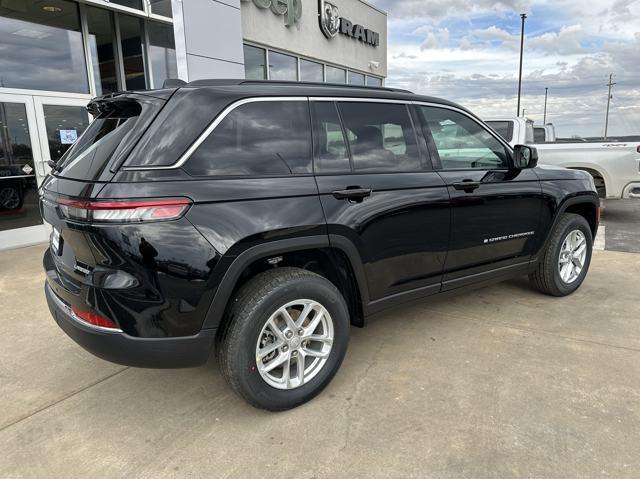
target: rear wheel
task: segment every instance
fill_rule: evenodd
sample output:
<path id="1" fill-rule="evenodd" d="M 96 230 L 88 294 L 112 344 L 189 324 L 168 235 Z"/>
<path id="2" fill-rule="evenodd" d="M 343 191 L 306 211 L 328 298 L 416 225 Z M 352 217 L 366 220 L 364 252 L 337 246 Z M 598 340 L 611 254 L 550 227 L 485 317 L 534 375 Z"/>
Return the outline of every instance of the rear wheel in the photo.
<path id="1" fill-rule="evenodd" d="M 582 283 L 587 273 L 591 261 L 593 239 L 590 227 L 584 217 L 574 214 L 564 214 L 555 227 L 543 257 L 535 270 L 529 277 L 533 285 L 543 293 L 555 296 L 565 296 L 574 292 Z"/>
<path id="2" fill-rule="evenodd" d="M 226 326 L 221 335 L 217 350 L 219 363 L 225 379 L 238 394 L 254 406 L 270 410 L 284 410 L 300 405 L 317 395 L 331 380 L 340 366 L 347 348 L 350 324 L 348 309 L 343 297 L 331 282 L 316 274 L 298 268 L 278 268 L 258 275 L 241 288 L 234 298 Z"/>

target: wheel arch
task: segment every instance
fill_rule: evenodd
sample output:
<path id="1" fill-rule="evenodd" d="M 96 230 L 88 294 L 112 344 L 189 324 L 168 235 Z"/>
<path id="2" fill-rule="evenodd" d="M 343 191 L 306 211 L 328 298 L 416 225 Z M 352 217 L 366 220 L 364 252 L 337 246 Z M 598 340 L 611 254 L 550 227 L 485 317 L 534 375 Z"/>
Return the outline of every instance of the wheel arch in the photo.
<path id="1" fill-rule="evenodd" d="M 609 188 L 610 180 L 604 172 L 593 166 L 570 166 L 566 168 L 577 170 L 584 171 L 590 174 L 594 179 L 601 178 L 604 186 L 603 185 L 604 190 L 602 195 L 599 196 L 602 198 L 606 198 Z"/>
<path id="2" fill-rule="evenodd" d="M 564 213 L 570 213 L 577 214 L 584 217 L 589 224 L 594 239 L 598 231 L 599 219 L 599 200 L 595 193 L 592 194 L 583 194 L 567 198 L 557 208 L 552 224 L 548 231 L 544 242 L 538 253 L 539 256 L 546 250 L 553 233 L 560 219 Z"/>
<path id="3" fill-rule="evenodd" d="M 364 326 L 364 308 L 368 301 L 368 294 L 361 261 L 355 249 L 348 241 L 337 241 L 336 245 L 326 236 L 308 236 L 274 241 L 249 248 L 233 259 L 217 288 L 203 324 L 203 329 L 218 329 L 223 323 L 228 306 L 235 292 L 251 278 L 263 271 L 281 266 L 290 266 L 302 268 L 320 274 L 330 281 L 341 291 L 349 307 L 352 325 Z"/>

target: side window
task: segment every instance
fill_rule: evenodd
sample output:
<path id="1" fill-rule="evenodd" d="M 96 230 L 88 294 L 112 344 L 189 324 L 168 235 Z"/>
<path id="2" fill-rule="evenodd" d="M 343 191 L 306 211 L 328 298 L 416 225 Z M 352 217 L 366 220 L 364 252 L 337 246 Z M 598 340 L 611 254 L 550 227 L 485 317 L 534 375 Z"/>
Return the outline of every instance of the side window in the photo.
<path id="1" fill-rule="evenodd" d="M 542 127 L 535 127 L 534 130 L 534 143 L 545 143 L 545 137 L 546 137 L 545 133 L 545 129 Z"/>
<path id="2" fill-rule="evenodd" d="M 467 116 L 453 110 L 435 107 L 421 107 L 421 111 L 432 135 L 442 164 L 443 169 L 494 169 L 507 168 L 509 155 L 507 149 L 486 129 L 480 124 Z"/>
<path id="3" fill-rule="evenodd" d="M 513 138 L 513 121 L 489 121 L 485 122 L 490 126 L 507 142 L 511 142 Z"/>
<path id="4" fill-rule="evenodd" d="M 335 104 L 332 102 L 311 102 L 314 125 L 315 151 L 315 173 L 334 173 L 349 172 L 351 168 L 349 158 L 347 147 L 339 117 Z"/>
<path id="5" fill-rule="evenodd" d="M 300 101 L 273 102 L 267 101 L 244 104 L 229 113 L 193 154 L 185 166 L 186 171 L 193 176 L 258 176 L 311 174 L 311 139 L 308 103 Z"/>
<path id="6" fill-rule="evenodd" d="M 339 103 L 340 114 L 346 131 L 353 160 L 353 167 L 356 172 L 405 172 L 420 171 L 422 167 L 417 145 L 415 131 L 406 105 L 401 104 L 354 102 Z"/>

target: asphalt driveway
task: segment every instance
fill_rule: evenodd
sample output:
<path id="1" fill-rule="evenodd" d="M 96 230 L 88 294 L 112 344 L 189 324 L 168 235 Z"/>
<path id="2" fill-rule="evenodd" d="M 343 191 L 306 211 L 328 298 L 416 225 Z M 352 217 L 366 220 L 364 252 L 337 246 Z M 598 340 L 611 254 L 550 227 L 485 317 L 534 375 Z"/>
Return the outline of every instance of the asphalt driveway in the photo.
<path id="1" fill-rule="evenodd" d="M 548 298 L 529 289 L 526 280 L 516 280 L 453 298 L 436 299 L 378 316 L 364 329 L 355 329 L 344 365 L 331 385 L 316 400 L 295 410 L 276 414 L 253 409 L 228 390 L 214 363 L 197 369 L 162 371 L 127 368 L 96 359 L 67 338 L 49 316 L 42 290 L 43 280 L 40 261 L 43 246 L 0 252 L 0 477 L 150 477 L 255 477 L 306 478 L 367 477 L 501 478 L 638 477 L 640 469 L 640 255 L 607 251 L 596 251 L 589 276 L 579 292 L 565 299 Z"/>

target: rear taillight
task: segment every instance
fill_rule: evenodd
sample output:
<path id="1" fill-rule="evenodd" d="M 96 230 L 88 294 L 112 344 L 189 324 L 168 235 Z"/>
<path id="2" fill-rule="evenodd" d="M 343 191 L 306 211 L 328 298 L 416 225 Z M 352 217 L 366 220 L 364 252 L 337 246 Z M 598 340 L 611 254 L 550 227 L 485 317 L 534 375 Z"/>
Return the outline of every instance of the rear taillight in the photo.
<path id="1" fill-rule="evenodd" d="M 75 306 L 71 308 L 76 317 L 81 320 L 94 326 L 110 329 L 119 330 L 118 326 L 114 322 L 95 313 L 88 311 L 81 310 Z"/>
<path id="2" fill-rule="evenodd" d="M 78 200 L 66 197 L 59 197 L 57 201 L 61 212 L 66 218 L 77 221 L 108 223 L 132 223 L 152 221 L 164 221 L 177 219 L 185 213 L 191 204 L 191 200 L 184 198 L 165 198 L 149 200 L 104 200 L 88 201 Z"/>

